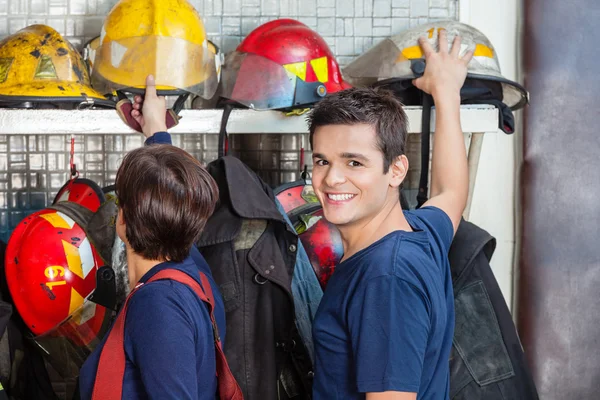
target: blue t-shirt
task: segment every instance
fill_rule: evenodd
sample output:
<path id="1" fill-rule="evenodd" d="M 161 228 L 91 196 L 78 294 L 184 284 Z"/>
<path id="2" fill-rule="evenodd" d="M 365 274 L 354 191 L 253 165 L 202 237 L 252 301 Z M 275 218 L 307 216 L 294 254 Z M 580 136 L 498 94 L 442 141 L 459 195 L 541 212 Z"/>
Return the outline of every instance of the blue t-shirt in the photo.
<path id="1" fill-rule="evenodd" d="M 161 280 L 141 286 L 130 300 L 126 316 L 124 341 L 126 364 L 122 395 L 122 399 L 199 399 L 214 400 L 217 391 L 216 368 L 213 333 L 208 307 L 187 285 L 171 280 Z M 192 246 L 190 256 L 181 263 L 164 262 L 154 267 L 141 278 L 139 282 L 145 282 L 160 270 L 171 268 L 185 272 L 200 283 L 198 271 L 204 272 L 209 279 L 215 300 L 215 317 L 222 341 L 225 341 L 225 315 L 223 301 L 208 265 L 196 247 Z M 86 361 L 81 369 L 79 379 L 81 399 L 91 399 L 101 350 L 104 345 L 107 335 Z"/>
<path id="2" fill-rule="evenodd" d="M 397 391 L 418 393 L 417 399 L 437 400 L 449 398 L 449 360 L 454 328 L 454 308 L 451 276 L 447 255 L 453 236 L 452 222 L 442 210 L 434 207 L 426 207 L 404 213 L 414 232 L 394 231 L 338 265 L 328 283 L 313 326 L 315 345 L 315 376 L 313 390 L 315 400 L 338 400 L 364 399 L 367 392 Z"/>

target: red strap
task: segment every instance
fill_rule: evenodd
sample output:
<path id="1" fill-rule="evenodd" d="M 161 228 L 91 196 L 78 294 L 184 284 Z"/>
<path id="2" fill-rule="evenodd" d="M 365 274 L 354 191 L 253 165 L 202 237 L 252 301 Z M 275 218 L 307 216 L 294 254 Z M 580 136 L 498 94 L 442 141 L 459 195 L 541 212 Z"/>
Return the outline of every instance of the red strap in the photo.
<path id="1" fill-rule="evenodd" d="M 122 385 L 125 369 L 124 334 L 124 323 L 128 304 L 131 297 L 139 286 L 129 294 L 121 312 L 120 312 L 101 352 L 92 398 L 94 400 L 122 400 Z M 218 391 L 220 399 L 235 400 L 243 400 L 243 394 L 229 367 L 223 351 L 214 314 L 214 302 L 212 290 L 207 277 L 204 273 L 200 272 L 201 286 L 191 277 L 184 272 L 172 269 L 165 269 L 157 273 L 146 282 L 147 283 L 162 279 L 170 279 L 187 285 L 192 288 L 201 300 L 209 305 L 210 316 L 213 328 L 216 360 L 216 369 L 218 381 Z"/>
<path id="2" fill-rule="evenodd" d="M 117 317 L 101 352 L 92 397 L 95 400 L 105 399 L 110 400 L 122 400 L 122 384 L 125 370 L 124 335 L 124 322 L 130 296 L 135 292 L 135 288 L 128 297 L 121 311 Z"/>

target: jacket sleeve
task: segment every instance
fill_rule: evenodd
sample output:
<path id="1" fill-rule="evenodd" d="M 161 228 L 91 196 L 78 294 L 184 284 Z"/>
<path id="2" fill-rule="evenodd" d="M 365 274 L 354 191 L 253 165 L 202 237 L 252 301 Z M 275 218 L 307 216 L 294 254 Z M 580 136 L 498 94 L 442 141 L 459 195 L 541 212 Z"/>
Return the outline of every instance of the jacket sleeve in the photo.
<path id="1" fill-rule="evenodd" d="M 171 137 L 169 133 L 165 131 L 160 131 L 162 132 L 157 132 L 152 136 L 146 139 L 145 144 L 145 145 L 158 144 L 172 144 Z"/>

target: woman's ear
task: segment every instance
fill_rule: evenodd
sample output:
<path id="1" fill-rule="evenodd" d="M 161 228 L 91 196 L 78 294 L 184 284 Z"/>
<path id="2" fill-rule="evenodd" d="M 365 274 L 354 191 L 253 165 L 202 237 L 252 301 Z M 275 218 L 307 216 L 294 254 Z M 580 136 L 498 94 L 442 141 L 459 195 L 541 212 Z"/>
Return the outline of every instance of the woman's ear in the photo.
<path id="1" fill-rule="evenodd" d="M 124 219 L 124 214 L 122 208 L 119 207 L 117 216 L 116 225 L 116 232 L 120 239 L 127 245 L 128 243 L 126 236 L 126 223 Z"/>

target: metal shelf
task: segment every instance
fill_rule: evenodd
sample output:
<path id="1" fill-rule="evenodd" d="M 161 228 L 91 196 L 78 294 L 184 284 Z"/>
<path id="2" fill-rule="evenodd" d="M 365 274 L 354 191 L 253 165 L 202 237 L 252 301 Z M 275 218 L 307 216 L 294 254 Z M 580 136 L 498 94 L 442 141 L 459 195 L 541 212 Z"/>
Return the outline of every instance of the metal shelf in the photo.
<path id="1" fill-rule="evenodd" d="M 0 109 L 0 134 L 124 134 L 134 132 L 122 122 L 114 110 L 36 110 Z M 287 116 L 277 111 L 260 111 L 243 109 L 231 111 L 227 129 L 229 134 L 267 134 L 295 134 L 307 132 L 306 116 Z M 169 131 L 173 134 L 190 134 L 195 133 L 218 134 L 223 110 L 211 109 L 209 110 L 182 110 L 180 123 Z M 494 132 L 498 130 L 498 110 L 492 105 L 466 105 L 461 107 L 461 123 L 463 132 Z M 421 107 L 410 106 L 405 108 L 409 121 L 409 133 L 420 133 L 422 111 Z M 432 113 L 431 128 L 435 127 L 435 108 Z"/>

